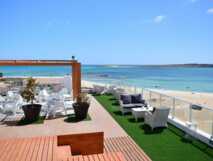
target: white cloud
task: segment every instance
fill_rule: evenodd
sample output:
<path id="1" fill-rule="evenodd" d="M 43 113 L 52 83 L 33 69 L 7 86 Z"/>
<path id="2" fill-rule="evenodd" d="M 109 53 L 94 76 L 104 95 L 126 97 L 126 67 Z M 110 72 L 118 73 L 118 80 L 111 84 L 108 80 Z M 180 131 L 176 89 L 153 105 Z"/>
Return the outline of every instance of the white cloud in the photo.
<path id="1" fill-rule="evenodd" d="M 207 14 L 213 14 L 213 8 L 209 8 L 207 11 Z"/>
<path id="2" fill-rule="evenodd" d="M 160 23 L 166 19 L 166 16 L 164 15 L 159 15 L 155 17 L 154 17 L 153 21 L 155 22 L 153 23 Z"/>

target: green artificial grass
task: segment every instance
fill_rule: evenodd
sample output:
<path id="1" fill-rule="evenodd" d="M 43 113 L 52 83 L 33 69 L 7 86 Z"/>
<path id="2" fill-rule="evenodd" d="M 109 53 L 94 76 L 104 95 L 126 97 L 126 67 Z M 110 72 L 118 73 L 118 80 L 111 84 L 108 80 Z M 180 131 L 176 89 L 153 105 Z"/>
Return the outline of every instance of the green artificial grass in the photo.
<path id="1" fill-rule="evenodd" d="M 91 119 L 91 118 L 88 113 L 87 117 L 83 120 L 80 120 L 76 119 L 75 115 L 73 114 L 74 115 L 69 115 L 64 121 L 69 123 L 73 123 L 81 121 L 90 121 Z"/>
<path id="2" fill-rule="evenodd" d="M 184 132 L 169 124 L 167 128 L 162 129 L 158 129 L 151 131 L 149 127 L 143 123 L 143 120 L 136 122 L 131 114 L 123 116 L 119 110 L 119 106 L 115 98 L 111 95 L 100 95 L 95 97 L 105 108 L 111 115 L 120 125 L 134 140 L 146 153 L 153 161 L 213 161 L 213 149 L 207 145 L 195 139 L 188 140 L 184 138 Z"/>
<path id="3" fill-rule="evenodd" d="M 24 118 L 20 120 L 17 124 L 19 126 L 27 125 L 32 124 L 43 124 L 45 119 L 45 116 L 39 116 L 38 119 L 37 119 L 33 121 L 29 121 L 24 119 Z"/>

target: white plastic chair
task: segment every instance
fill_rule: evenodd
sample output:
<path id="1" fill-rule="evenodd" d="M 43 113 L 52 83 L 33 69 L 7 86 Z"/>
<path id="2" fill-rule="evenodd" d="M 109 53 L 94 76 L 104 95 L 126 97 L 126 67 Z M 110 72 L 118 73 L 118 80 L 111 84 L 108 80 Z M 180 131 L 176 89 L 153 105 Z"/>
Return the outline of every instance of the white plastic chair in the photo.
<path id="1" fill-rule="evenodd" d="M 145 124 L 149 125 L 150 126 L 152 130 L 157 127 L 167 127 L 167 121 L 170 109 L 169 108 L 165 108 L 161 107 L 162 108 L 156 108 L 154 112 L 153 113 L 149 112 L 146 112 L 145 115 Z"/>
<path id="2" fill-rule="evenodd" d="M 13 91 L 8 91 L 7 93 L 7 97 L 14 97 L 14 95 L 15 95 Z"/>
<path id="3" fill-rule="evenodd" d="M 104 90 L 105 92 L 105 87 L 103 86 L 97 85 L 93 85 L 93 87 L 92 92 L 98 94 L 103 94 Z"/>
<path id="4" fill-rule="evenodd" d="M 0 95 L 0 103 L 4 104 L 3 103 L 5 102 L 5 98 Z"/>
<path id="5" fill-rule="evenodd" d="M 44 89 L 40 91 L 38 95 L 38 100 L 40 103 L 45 102 L 47 102 L 49 98 L 50 95 L 49 94 L 47 91 L 47 90 Z"/>
<path id="6" fill-rule="evenodd" d="M 3 113 L 9 115 L 15 115 L 16 111 L 17 106 L 16 108 L 16 102 L 14 101 L 8 101 L 6 102 L 5 103 L 5 104 L 3 108 Z"/>
<path id="7" fill-rule="evenodd" d="M 54 118 L 58 115 L 62 116 L 63 114 L 64 116 L 65 111 L 63 102 L 61 100 L 57 99 L 51 99 L 53 100 L 49 100 L 48 103 L 48 108 L 47 117 L 52 117 Z"/>
<path id="8" fill-rule="evenodd" d="M 64 87 L 69 91 L 71 91 L 72 87 L 72 79 L 70 75 L 65 75 L 63 81 Z"/>

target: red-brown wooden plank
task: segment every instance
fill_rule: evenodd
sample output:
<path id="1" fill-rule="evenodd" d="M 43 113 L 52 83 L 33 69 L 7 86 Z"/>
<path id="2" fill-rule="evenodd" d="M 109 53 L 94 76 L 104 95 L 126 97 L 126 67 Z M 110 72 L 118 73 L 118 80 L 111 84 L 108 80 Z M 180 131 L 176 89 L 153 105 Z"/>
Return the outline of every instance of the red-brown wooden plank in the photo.
<path id="1" fill-rule="evenodd" d="M 8 159 L 8 161 L 14 161 L 18 154 L 20 150 L 22 143 L 24 140 L 25 139 L 17 139 L 17 143 L 14 147 L 14 149 L 11 149 L 12 153 L 13 154 L 7 154 L 10 155 Z"/>
<path id="2" fill-rule="evenodd" d="M 5 140 L 7 139 L 3 140 L 2 141 L 0 145 L 1 149 L 0 147 L 0 159 L 1 161 L 1 157 L 4 153 L 8 144 L 9 144 L 9 140 Z"/>
<path id="3" fill-rule="evenodd" d="M 4 160 L 9 161 L 13 154 L 15 149 L 19 143 L 19 140 L 18 139 L 14 139 L 13 145 L 12 145 L 10 149 L 7 153 L 6 158 L 5 156 Z"/>
<path id="4" fill-rule="evenodd" d="M 123 153 L 119 152 L 116 153 L 116 154 L 121 161 L 126 161 L 125 157 L 124 157 Z"/>
<path id="5" fill-rule="evenodd" d="M 83 156 L 84 161 L 90 161 L 88 156 Z"/>
<path id="6" fill-rule="evenodd" d="M 57 136 L 53 136 L 53 141 L 52 150 L 53 156 L 52 161 L 57 161 L 57 154 L 56 156 L 57 152 L 56 154 L 57 146 Z"/>
<path id="7" fill-rule="evenodd" d="M 114 160 L 112 161 L 121 161 L 117 155 L 116 156 L 116 152 L 111 152 L 110 154 L 113 158 Z"/>
<path id="8" fill-rule="evenodd" d="M 13 145 L 16 141 L 15 139 L 11 139 L 8 143 L 6 147 L 5 146 L 5 150 L 2 156 L 0 156 L 0 160 L 2 161 L 6 161 L 6 160 L 8 156 L 9 151 L 10 153 L 10 149 L 12 149 Z"/>
<path id="9" fill-rule="evenodd" d="M 31 160 L 29 161 L 36 161 L 38 153 L 41 140 L 41 137 L 37 137 L 37 138 L 34 150 L 32 156 L 31 155 Z"/>
<path id="10" fill-rule="evenodd" d="M 78 161 L 78 156 L 74 156 L 73 159 L 73 161 Z"/>
<path id="11" fill-rule="evenodd" d="M 31 146 L 33 142 L 34 141 L 30 138 L 28 138 L 27 141 L 26 147 L 21 156 L 21 159 L 18 161 L 25 161 L 27 158 L 29 152 L 31 148 Z"/>
<path id="12" fill-rule="evenodd" d="M 114 138 L 115 142 L 117 142 L 119 148 L 121 152 L 124 152 L 122 153 L 126 156 L 125 157 L 135 161 L 141 161 L 140 159 L 130 145 L 125 143 L 123 139 L 122 141 L 122 139 L 118 137 L 119 138 Z"/>
<path id="13" fill-rule="evenodd" d="M 143 158 L 144 161 L 151 161 L 151 160 L 145 153 L 132 139 L 133 138 L 127 137 L 126 142 L 128 144 L 136 151 L 141 158 Z"/>
<path id="14" fill-rule="evenodd" d="M 123 146 L 121 145 L 119 144 L 121 144 L 118 140 L 118 138 L 109 138 L 109 141 L 114 150 L 112 151 L 116 152 L 120 151 L 118 152 L 123 152 L 125 155 L 127 159 L 136 161 L 134 157 L 132 157 L 130 153 L 132 152 L 125 150 Z M 115 157 L 114 154 L 113 157 Z"/>
<path id="15" fill-rule="evenodd" d="M 23 154 L 27 144 L 28 140 L 27 138 L 24 138 L 22 142 L 21 143 L 20 148 L 17 155 L 15 159 L 15 161 L 20 161 L 22 156 L 22 154 Z"/>
<path id="16" fill-rule="evenodd" d="M 42 154 L 44 147 L 45 141 L 45 137 L 41 137 L 41 141 L 39 147 L 37 159 L 37 161 L 42 161 Z"/>
<path id="17" fill-rule="evenodd" d="M 79 161 L 84 161 L 83 156 L 81 154 L 79 157 Z"/>
<path id="18" fill-rule="evenodd" d="M 44 137 L 45 139 L 44 147 L 42 153 L 42 161 L 47 161 L 48 147 L 49 141 L 49 137 L 47 136 Z"/>
<path id="19" fill-rule="evenodd" d="M 104 156 L 103 158 L 103 154 L 98 154 L 99 161 L 105 161 Z"/>
<path id="20" fill-rule="evenodd" d="M 31 144 L 29 148 L 28 155 L 27 153 L 26 161 L 31 161 L 32 155 L 33 157 L 34 150 L 36 146 L 37 141 L 38 143 L 38 138 L 36 137 L 34 138 L 28 138 L 31 140 Z"/>
<path id="21" fill-rule="evenodd" d="M 104 153 L 103 156 L 105 160 L 106 161 L 113 161 L 113 158 L 110 154 L 110 152 L 106 153 Z"/>
<path id="22" fill-rule="evenodd" d="M 52 161 L 53 155 L 52 151 L 53 153 L 53 147 L 54 137 L 50 136 L 49 138 L 49 142 L 48 149 L 47 161 Z"/>

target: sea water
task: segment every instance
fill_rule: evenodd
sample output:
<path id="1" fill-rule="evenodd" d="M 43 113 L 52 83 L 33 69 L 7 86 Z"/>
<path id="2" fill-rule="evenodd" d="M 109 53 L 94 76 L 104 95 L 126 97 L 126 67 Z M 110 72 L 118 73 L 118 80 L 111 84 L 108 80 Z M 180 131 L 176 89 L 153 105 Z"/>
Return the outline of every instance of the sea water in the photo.
<path id="1" fill-rule="evenodd" d="M 213 68 L 189 67 L 169 67 L 149 66 L 117 65 L 110 66 L 108 65 L 82 65 L 82 77 L 84 80 L 88 80 L 97 82 L 110 83 L 124 85 L 128 85 L 147 88 L 153 88 L 173 90 L 195 91 L 204 92 L 213 92 Z M 4 67 L 0 67 L 0 72 L 2 72 L 4 76 L 61 76 L 66 75 L 71 73 L 72 71 L 70 67 L 56 66 L 26 66 L 22 67 L 6 66 Z"/>

